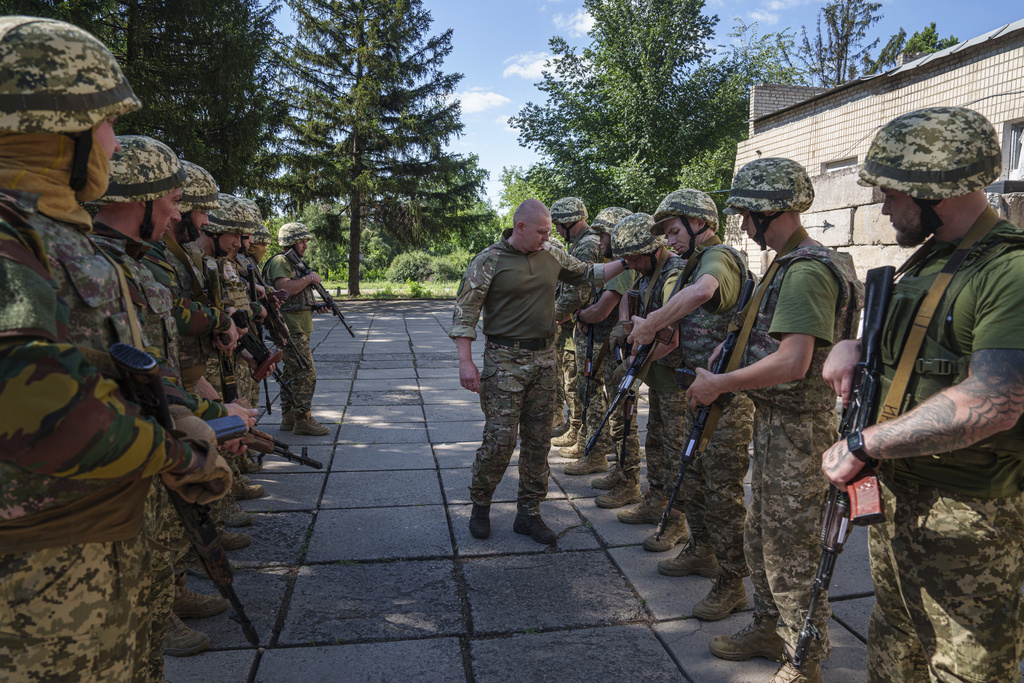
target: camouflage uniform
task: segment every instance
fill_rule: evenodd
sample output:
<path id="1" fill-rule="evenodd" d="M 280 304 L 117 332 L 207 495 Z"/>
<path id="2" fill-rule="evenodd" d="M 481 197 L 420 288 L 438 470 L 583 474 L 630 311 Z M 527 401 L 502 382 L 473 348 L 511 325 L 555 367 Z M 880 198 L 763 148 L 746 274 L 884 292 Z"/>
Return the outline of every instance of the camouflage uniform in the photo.
<path id="1" fill-rule="evenodd" d="M 868 629 L 868 674 L 871 681 L 1007 681 L 1020 679 L 1019 663 L 1024 656 L 1024 493 L 1024 436 L 1019 425 L 964 449 L 928 456 L 884 461 L 879 470 L 885 520 L 869 528 L 869 548 L 876 599 Z M 901 414 L 966 376 L 973 350 L 993 348 L 1020 350 L 1020 279 L 1024 270 L 1024 231 L 1005 221 L 998 221 L 989 208 L 978 219 L 995 223 L 952 278 L 931 319 L 918 358 L 929 362 L 912 373 L 903 401 L 896 400 Z M 994 127 L 980 114 L 961 108 L 938 107 L 905 114 L 886 125 L 872 141 L 860 182 L 902 192 L 917 201 L 959 197 L 981 189 L 1000 176 L 1001 151 Z M 880 396 L 887 395 L 916 309 L 954 248 L 938 242 L 915 265 L 908 267 L 896 286 L 882 334 L 883 375 Z M 906 172 L 927 172 L 927 182 L 893 176 Z M 944 362 L 951 371 L 933 370 Z"/>
<path id="2" fill-rule="evenodd" d="M 484 333 L 488 336 L 481 375 L 480 400 L 486 419 L 482 444 L 476 454 L 470 491 L 472 501 L 479 506 L 489 506 L 495 489 L 509 463 L 519 431 L 520 441 L 518 510 L 525 515 L 539 515 L 539 503 L 546 497 L 548 473 L 547 455 L 550 448 L 550 428 L 555 385 L 554 322 L 554 290 L 557 279 L 575 285 L 603 281 L 604 265 L 582 263 L 548 242 L 539 252 L 524 254 L 512 247 L 508 239 L 512 231 L 506 230 L 501 241 L 479 253 L 468 267 L 457 294 L 450 337 L 476 339 L 476 323 L 484 313 Z M 536 340 L 538 349 L 520 349 L 495 340 Z"/>

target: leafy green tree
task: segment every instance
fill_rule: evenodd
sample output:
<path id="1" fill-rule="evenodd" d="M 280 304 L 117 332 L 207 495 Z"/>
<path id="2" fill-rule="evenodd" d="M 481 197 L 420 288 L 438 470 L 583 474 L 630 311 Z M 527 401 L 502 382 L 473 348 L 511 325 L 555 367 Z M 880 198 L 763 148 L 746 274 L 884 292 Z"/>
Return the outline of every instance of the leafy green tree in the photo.
<path id="1" fill-rule="evenodd" d="M 899 32 L 891 37 L 879 54 L 878 58 L 871 65 L 867 73 L 872 74 L 895 66 L 900 55 L 904 53 L 933 53 L 960 43 L 959 39 L 951 35 L 943 39 L 939 38 L 935 22 L 931 22 L 930 25 L 921 30 L 914 33 L 908 41 L 906 34 L 906 30 L 901 28 Z"/>
<path id="2" fill-rule="evenodd" d="M 462 132 L 459 102 L 450 96 L 463 76 L 442 72 L 443 59 L 451 52 L 451 30 L 428 37 L 432 19 L 419 0 L 289 0 L 298 29 L 288 57 L 292 81 L 292 119 L 284 152 L 287 171 L 279 185 L 295 209 L 317 202 L 343 205 L 348 217 L 348 285 L 351 294 L 358 294 L 362 231 L 369 226 L 399 245 L 418 246 L 433 236 L 466 231 L 482 218 L 463 210 L 475 204 L 486 176 L 474 158 L 445 152 L 444 145 Z M 328 226 L 317 236 L 329 242 L 341 238 L 336 226 Z"/>
<path id="3" fill-rule="evenodd" d="M 793 57 L 800 63 L 808 81 L 813 85 L 831 88 L 845 83 L 859 76 L 861 68 L 870 69 L 873 62 L 869 54 L 880 42 L 879 38 L 868 42 L 868 30 L 883 17 L 880 13 L 881 3 L 864 0 L 833 0 L 819 11 L 817 19 L 817 30 L 813 36 L 808 36 L 806 26 L 802 27 L 802 38 L 794 52 L 786 54 L 788 64 L 794 67 Z"/>

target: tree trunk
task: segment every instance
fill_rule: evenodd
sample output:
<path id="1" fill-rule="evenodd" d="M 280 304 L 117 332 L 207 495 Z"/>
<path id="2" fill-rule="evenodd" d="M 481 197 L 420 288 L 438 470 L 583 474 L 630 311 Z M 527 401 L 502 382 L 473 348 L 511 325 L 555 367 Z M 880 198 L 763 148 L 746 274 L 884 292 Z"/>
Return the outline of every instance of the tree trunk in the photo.
<path id="1" fill-rule="evenodd" d="M 348 282 L 349 296 L 359 296 L 360 267 L 361 213 L 361 195 L 359 189 L 353 189 L 350 198 L 350 234 L 349 238 L 350 244 Z"/>

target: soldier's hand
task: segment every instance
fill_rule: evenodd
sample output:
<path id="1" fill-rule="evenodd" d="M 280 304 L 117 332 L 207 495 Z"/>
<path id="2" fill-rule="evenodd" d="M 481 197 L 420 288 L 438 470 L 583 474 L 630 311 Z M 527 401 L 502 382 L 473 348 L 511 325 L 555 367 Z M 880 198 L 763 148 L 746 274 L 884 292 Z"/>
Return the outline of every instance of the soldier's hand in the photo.
<path id="1" fill-rule="evenodd" d="M 238 340 L 242 333 L 231 319 L 229 328 L 223 332 L 213 334 L 215 344 L 218 350 L 233 352 L 237 344 Z"/>
<path id="2" fill-rule="evenodd" d="M 311 280 L 311 284 L 321 284 L 322 280 L 320 276 L 315 272 L 310 272 L 309 276 Z"/>
<path id="3" fill-rule="evenodd" d="M 263 322 L 266 318 L 268 314 L 268 313 L 266 308 L 262 308 L 257 318 L 258 321 Z"/>
<path id="4" fill-rule="evenodd" d="M 460 384 L 466 389 L 479 394 L 480 386 L 480 376 L 479 371 L 475 363 L 470 360 L 461 361 L 459 366 Z"/>
<path id="5" fill-rule="evenodd" d="M 608 337 L 609 343 L 609 347 L 613 352 L 615 348 L 620 348 L 627 349 L 626 340 L 626 336 L 624 328 L 621 322 L 615 325 L 610 332 Z"/>
<path id="6" fill-rule="evenodd" d="M 257 294 L 259 298 L 266 298 L 266 289 L 263 285 L 256 284 L 255 287 Z"/>
<path id="7" fill-rule="evenodd" d="M 247 428 L 252 428 L 255 424 L 258 411 L 241 405 L 235 402 L 224 405 L 227 411 L 229 416 L 236 416 L 242 418 L 245 422 Z"/>
<path id="8" fill-rule="evenodd" d="M 194 387 L 194 392 L 201 397 L 210 400 L 219 402 L 221 400 L 215 389 L 205 377 L 201 377 Z"/>
<path id="9" fill-rule="evenodd" d="M 707 366 L 708 370 L 712 369 L 717 358 L 720 354 L 724 345 L 724 341 L 716 346 L 709 358 Z"/>
<path id="10" fill-rule="evenodd" d="M 238 327 L 234 324 L 234 320 L 232 318 L 232 325 L 237 331 L 238 338 L 244 335 L 248 332 L 248 327 L 242 328 Z M 237 309 L 233 307 L 228 307 L 225 309 L 229 316 L 234 313 Z M 235 341 L 237 342 L 237 337 Z"/>
<path id="11" fill-rule="evenodd" d="M 723 389 L 719 386 L 719 382 L 722 375 L 717 375 L 702 368 L 695 368 L 696 377 L 687 391 L 687 395 L 691 409 L 696 411 L 698 405 L 710 406 L 723 392 Z"/>
<path id="12" fill-rule="evenodd" d="M 221 498 L 230 490 L 232 479 L 230 467 L 224 459 L 215 449 L 207 453 L 201 453 L 194 448 L 192 460 L 196 461 L 197 469 L 184 473 L 164 473 L 160 476 L 167 487 L 175 491 L 190 503 L 208 504 Z"/>
<path id="13" fill-rule="evenodd" d="M 248 450 L 243 436 L 238 438 L 219 444 L 219 448 L 230 452 L 236 455 L 242 455 Z"/>
<path id="14" fill-rule="evenodd" d="M 852 388 L 854 372 L 860 357 L 861 342 L 857 340 L 846 340 L 838 343 L 831 349 L 824 363 L 822 374 L 824 380 L 842 399 L 844 406 L 848 404 Z"/>
<path id="15" fill-rule="evenodd" d="M 851 454 L 845 438 L 832 445 L 822 456 L 822 470 L 832 483 L 838 488 L 845 491 L 847 482 L 854 478 L 866 464 Z"/>
<path id="16" fill-rule="evenodd" d="M 637 346 L 651 343 L 658 331 L 648 324 L 645 318 L 638 316 L 632 316 L 633 329 L 632 332 L 628 337 L 628 341 Z"/>

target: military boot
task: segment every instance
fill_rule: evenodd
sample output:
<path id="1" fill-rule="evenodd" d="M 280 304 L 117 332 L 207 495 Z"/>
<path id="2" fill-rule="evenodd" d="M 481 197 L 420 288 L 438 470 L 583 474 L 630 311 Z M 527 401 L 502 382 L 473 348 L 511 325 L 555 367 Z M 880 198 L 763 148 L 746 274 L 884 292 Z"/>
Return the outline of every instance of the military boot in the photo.
<path id="1" fill-rule="evenodd" d="M 186 565 L 187 573 L 200 578 L 209 578 L 205 566 L 199 558 L 192 551 L 186 558 Z"/>
<path id="2" fill-rule="evenodd" d="M 290 410 L 282 410 L 282 419 L 280 427 L 282 431 L 292 431 L 295 423 L 295 418 L 293 414 Z"/>
<path id="3" fill-rule="evenodd" d="M 797 668 L 788 660 L 781 665 L 781 666 L 769 683 L 825 683 L 818 662 L 805 662 L 801 668 Z"/>
<path id="4" fill-rule="evenodd" d="M 683 545 L 678 555 L 674 559 L 658 561 L 657 569 L 660 574 L 668 576 L 678 577 L 696 574 L 709 578 L 717 577 L 719 570 L 719 565 L 712 549 L 706 546 L 699 546 L 691 539 Z"/>
<path id="5" fill-rule="evenodd" d="M 557 539 L 556 533 L 546 526 L 539 514 L 531 515 L 520 512 L 518 512 L 514 522 L 513 531 L 517 534 L 528 535 L 535 541 L 542 544 L 553 544 Z"/>
<path id="6" fill-rule="evenodd" d="M 247 533 L 238 533 L 225 531 L 221 531 L 218 537 L 224 550 L 238 550 L 249 546 L 252 542 L 252 537 Z"/>
<path id="7" fill-rule="evenodd" d="M 580 445 L 576 442 L 571 445 L 559 448 L 558 452 L 561 457 L 578 459 L 584 455 L 585 451 L 585 447 Z"/>
<path id="8" fill-rule="evenodd" d="M 614 462 L 606 475 L 592 479 L 590 483 L 591 487 L 602 490 L 610 490 L 614 488 L 626 479 L 626 478 L 618 466 L 617 462 Z"/>
<path id="9" fill-rule="evenodd" d="M 562 453 L 562 448 L 571 447 L 575 447 L 578 439 L 579 427 L 570 424 L 569 428 L 559 437 L 552 439 L 551 445 L 560 448 L 560 453 Z M 579 453 L 582 454 L 582 449 Z"/>
<path id="10" fill-rule="evenodd" d="M 648 524 L 657 525 L 661 519 L 667 501 L 654 497 L 649 491 L 645 493 L 639 506 L 630 510 L 623 511 L 619 511 L 616 516 L 620 522 L 630 524 Z M 682 516 L 680 512 L 673 510 L 674 515 Z"/>
<path id="11" fill-rule="evenodd" d="M 606 493 L 595 498 L 595 504 L 599 507 L 607 509 L 614 509 L 638 503 L 643 499 L 643 495 L 639 487 L 639 485 L 625 477 L 621 477 L 619 483 Z"/>
<path id="12" fill-rule="evenodd" d="M 567 464 L 563 469 L 563 474 L 574 476 L 604 472 L 608 470 L 608 463 L 604 455 L 596 452 L 591 452 L 590 456 L 578 458 L 575 462 Z"/>
<path id="13" fill-rule="evenodd" d="M 240 508 L 234 498 L 228 496 L 226 506 L 221 515 L 221 519 L 226 526 L 237 528 L 249 526 L 253 524 L 254 520 L 254 515 L 245 511 Z"/>
<path id="14" fill-rule="evenodd" d="M 672 549 L 679 543 L 689 538 L 689 534 L 685 514 L 673 508 L 660 538 L 656 539 L 654 533 L 647 537 L 642 544 L 644 549 L 651 552 L 665 552 Z"/>
<path id="15" fill-rule="evenodd" d="M 716 657 L 732 661 L 746 660 L 755 657 L 763 657 L 776 662 L 783 662 L 786 644 L 776 631 L 777 619 L 755 613 L 752 623 L 733 636 L 715 636 L 708 647 Z"/>
<path id="16" fill-rule="evenodd" d="M 233 480 L 230 492 L 232 496 L 237 500 L 250 500 L 259 498 L 265 496 L 265 486 L 258 484 L 249 484 L 246 477 L 240 477 Z"/>
<path id="17" fill-rule="evenodd" d="M 560 412 L 553 417 L 552 424 L 552 430 L 551 435 L 552 439 L 560 437 L 569 429 L 569 424 Z"/>
<path id="18" fill-rule="evenodd" d="M 295 422 L 292 431 L 294 435 L 324 436 L 330 433 L 331 428 L 325 425 L 321 425 L 312 417 L 310 412 L 301 413 L 296 415 L 293 413 Z"/>
<path id="19" fill-rule="evenodd" d="M 473 503 L 469 527 L 472 536 L 479 539 L 485 539 L 489 537 L 490 533 L 490 529 L 489 514 L 490 506 L 486 505 L 480 505 Z"/>
<path id="20" fill-rule="evenodd" d="M 250 474 L 257 473 L 263 469 L 263 462 L 246 454 L 238 460 L 239 471 L 244 474 Z M 248 453 L 252 453 L 251 449 Z"/>
<path id="21" fill-rule="evenodd" d="M 180 618 L 204 618 L 213 616 L 224 612 L 229 606 L 229 601 L 218 595 L 199 595 L 186 587 L 187 573 L 183 573 L 176 581 L 175 596 L 172 608 L 173 612 Z"/>
<path id="22" fill-rule="evenodd" d="M 736 577 L 727 577 L 720 575 L 715 578 L 714 584 L 708 595 L 693 607 L 693 615 L 701 620 L 710 621 L 717 621 L 725 618 L 734 612 L 743 609 L 747 604 L 747 596 L 742 578 Z"/>
<path id="23" fill-rule="evenodd" d="M 210 639 L 206 634 L 188 627 L 172 612 L 170 616 L 168 629 L 163 642 L 163 655 L 179 657 L 194 655 L 208 648 L 210 644 Z"/>

